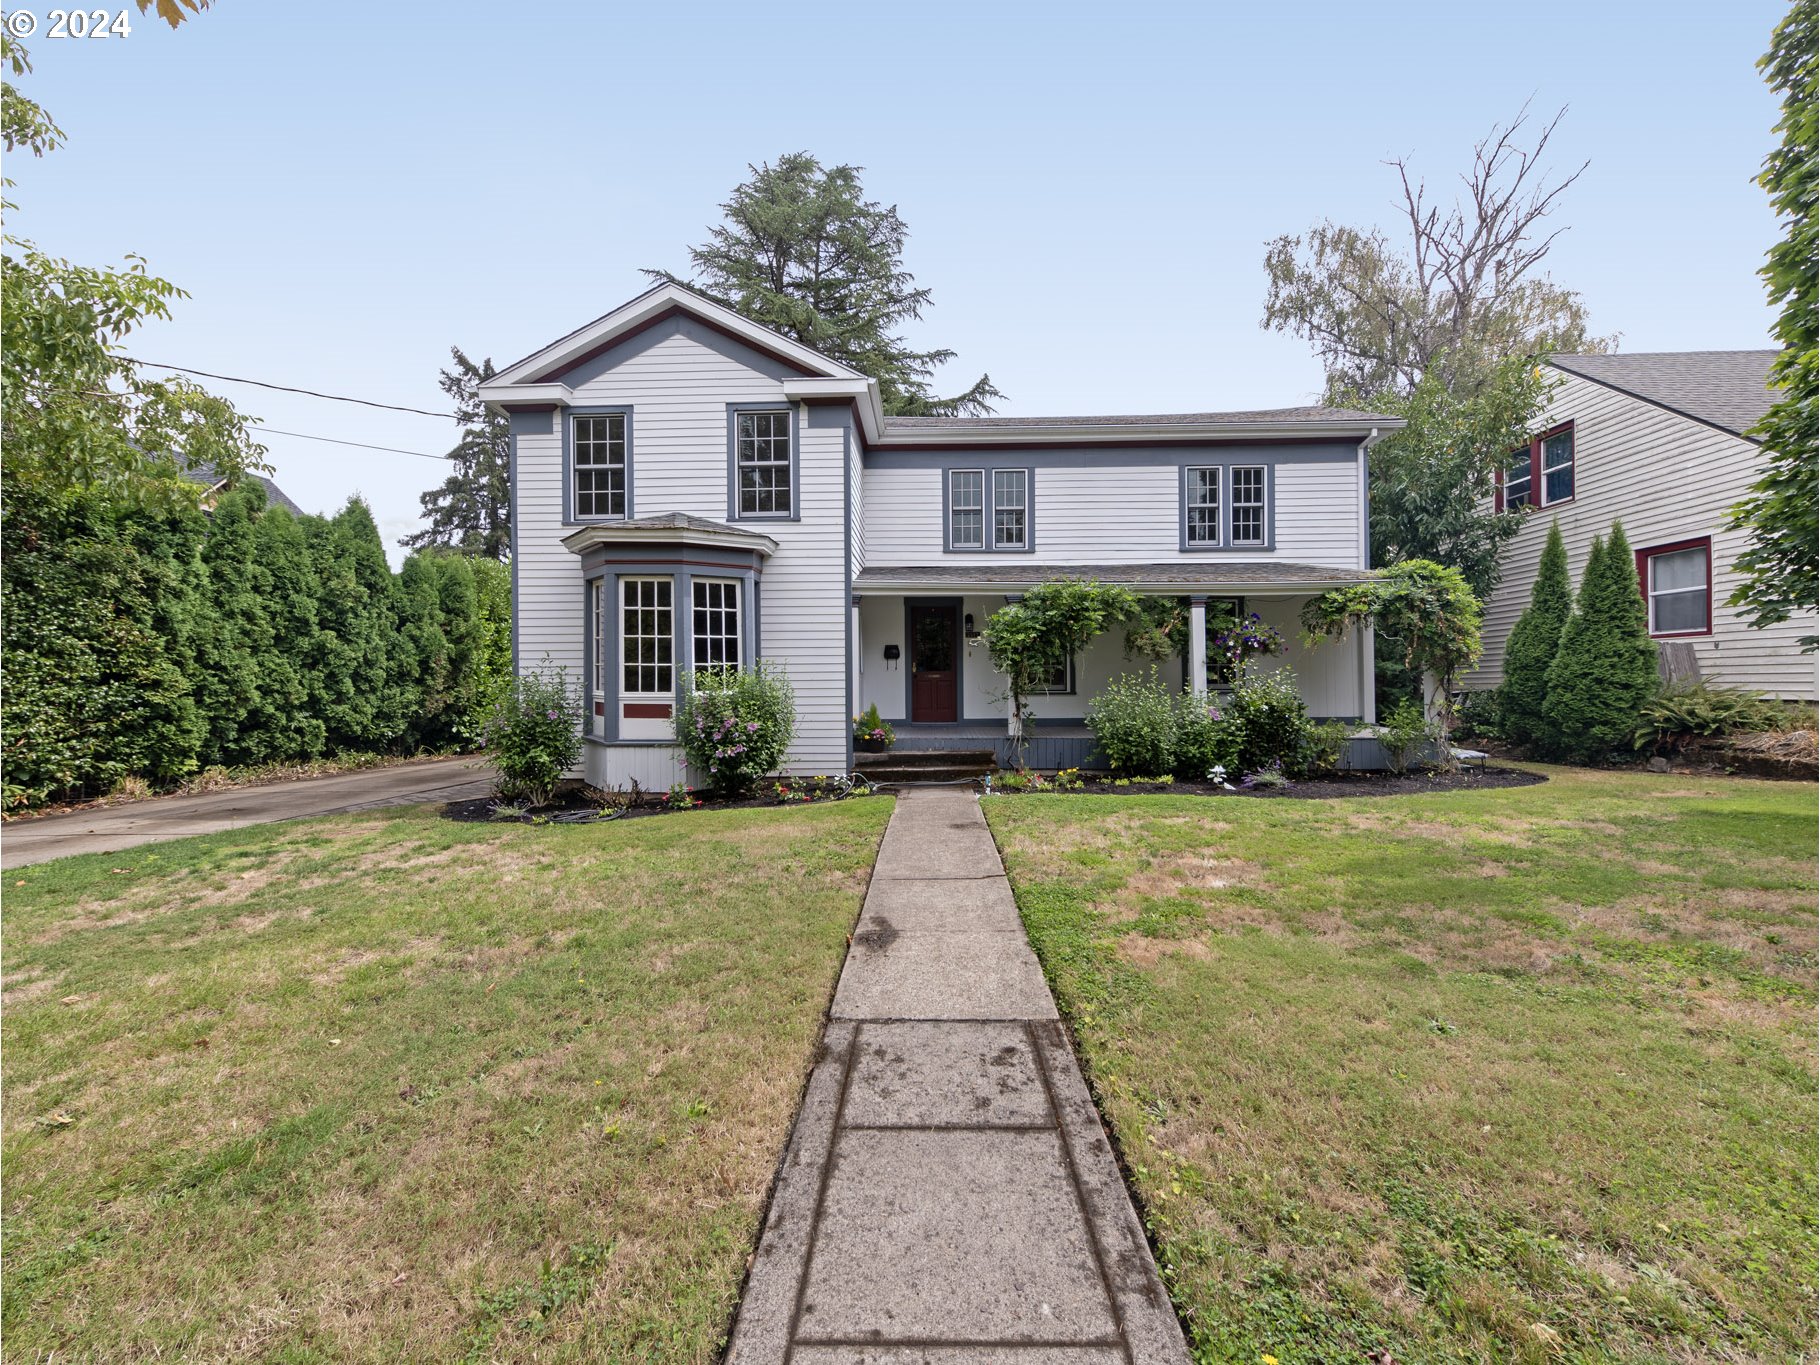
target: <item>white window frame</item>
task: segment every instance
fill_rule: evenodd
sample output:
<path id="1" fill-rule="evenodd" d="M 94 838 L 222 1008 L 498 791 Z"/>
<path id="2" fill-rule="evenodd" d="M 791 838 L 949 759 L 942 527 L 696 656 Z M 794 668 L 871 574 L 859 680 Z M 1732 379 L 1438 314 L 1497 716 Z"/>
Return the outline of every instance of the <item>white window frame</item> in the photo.
<path id="1" fill-rule="evenodd" d="M 607 692 L 606 686 L 608 617 L 607 605 L 610 580 L 603 577 L 589 580 L 589 615 L 591 635 L 590 663 L 591 671 L 587 729 L 591 734 L 600 729 Z"/>
<path id="2" fill-rule="evenodd" d="M 744 666 L 742 583 L 739 579 L 696 577 L 691 579 L 689 628 L 691 645 L 691 669 L 698 673 L 705 669 L 738 669 Z M 731 657 L 704 661 L 704 644 L 710 645 L 717 640 L 721 643 L 723 654 L 730 653 Z M 702 620 L 704 613 L 712 626 L 715 612 L 720 614 L 719 630 L 702 630 Z M 717 605 L 712 599 L 717 596 L 720 600 Z"/>
<path id="3" fill-rule="evenodd" d="M 1541 496 L 1535 505 L 1548 506 L 1574 501 L 1577 491 L 1576 446 L 1574 427 L 1569 426 L 1538 438 L 1536 456 L 1532 458 L 1532 479 L 1539 480 L 1538 488 Z M 1563 496 L 1556 499 L 1549 490 L 1548 477 L 1551 472 L 1558 473 L 1563 469 L 1567 471 L 1571 489 Z M 1551 444 L 1566 441 L 1567 459 L 1550 467 L 1548 462 Z"/>
<path id="4" fill-rule="evenodd" d="M 794 435 L 791 409 L 770 409 L 741 410 L 735 414 L 735 502 L 739 519 L 791 519 L 795 514 Z M 769 472 L 775 480 L 781 472 L 782 506 L 776 505 L 778 489 L 775 483 L 769 490 L 753 489 L 754 505 L 748 508 L 744 475 L 748 470 Z M 756 505 L 768 491 L 774 505 L 766 510 Z M 758 421 L 767 418 L 770 431 L 765 435 L 758 435 Z M 746 457 L 749 443 L 753 457 Z M 776 454 L 781 441 L 782 457 Z M 746 434 L 748 422 L 751 426 L 751 435 Z M 765 458 L 758 458 L 762 449 Z"/>
<path id="5" fill-rule="evenodd" d="M 621 700 L 671 699 L 674 695 L 676 670 L 675 645 L 675 581 L 667 576 L 624 576 L 619 579 L 619 618 L 618 662 Z M 653 641 L 655 661 L 631 660 L 627 648 L 633 641 Z M 634 626 L 643 624 L 642 616 L 648 612 L 668 623 L 668 630 L 655 629 L 649 634 L 632 632 Z M 668 674 L 668 685 L 650 691 L 642 687 L 650 669 L 652 682 L 661 682 Z M 635 589 L 642 600 L 646 586 L 652 587 L 651 605 L 628 599 Z M 628 675 L 636 677 L 639 686 L 627 686 Z M 668 604 L 659 603 L 662 596 L 668 596 Z"/>
<path id="6" fill-rule="evenodd" d="M 987 471 L 982 468 L 964 469 L 951 469 L 948 473 L 947 545 L 950 550 L 984 550 L 986 546 L 987 516 Z M 977 537 L 973 542 L 962 542 L 955 535 L 955 514 L 962 511 L 973 513 L 979 518 Z M 964 475 L 974 476 L 978 483 L 978 501 L 972 505 L 963 507 L 957 496 L 956 479 Z"/>
<path id="7" fill-rule="evenodd" d="M 1027 548 L 1029 532 L 1029 470 L 1020 468 L 992 470 L 992 494 L 993 550 L 1021 550 Z M 1018 533 L 1016 540 L 1003 539 L 1001 513 L 1016 512 Z M 1014 507 L 1001 502 L 1001 481 L 1008 478 L 1015 479 L 1018 500 Z"/>
<path id="8" fill-rule="evenodd" d="M 1645 589 L 1648 631 L 1652 638 L 1670 639 L 1708 635 L 1711 631 L 1712 607 L 1712 547 L 1709 539 L 1705 544 L 1683 545 L 1674 548 L 1646 549 L 1641 551 L 1646 576 Z M 1659 590 L 1655 587 L 1656 563 L 1661 558 L 1695 552 L 1703 553 L 1705 560 L 1705 577 L 1702 586 Z M 1695 593 L 1703 594 L 1707 603 L 1701 627 L 1689 630 L 1661 630 L 1656 622 L 1657 603 L 1660 598 L 1686 596 Z"/>
<path id="9" fill-rule="evenodd" d="M 1211 466 L 1190 466 L 1185 469 L 1183 479 L 1184 518 L 1183 529 L 1185 543 L 1190 549 L 1217 548 L 1224 544 L 1222 520 L 1225 481 L 1222 466 Z M 1193 532 L 1195 512 L 1211 509 L 1213 534 L 1211 538 L 1197 538 Z M 1193 495 L 1197 490 L 1197 475 L 1211 475 L 1213 490 L 1213 502 L 1196 501 Z"/>
<path id="10" fill-rule="evenodd" d="M 570 483 L 571 515 L 577 521 L 624 520 L 627 514 L 630 458 L 627 415 L 620 413 L 577 413 L 570 417 Z M 593 510 L 584 510 L 582 480 L 583 472 L 605 475 L 608 486 L 604 493 L 598 489 L 588 489 L 586 495 L 590 499 L 606 498 L 608 510 L 600 511 L 596 502 Z M 617 423 L 617 435 L 583 437 L 583 423 L 605 423 L 610 434 Z M 584 445 L 591 456 L 598 449 L 606 453 L 602 459 L 583 459 Z M 617 461 L 610 457 L 615 446 L 619 449 Z M 617 499 L 617 510 L 612 509 Z"/>
<path id="11" fill-rule="evenodd" d="M 1269 497 L 1269 468 L 1265 465 L 1234 465 L 1229 467 L 1225 490 L 1229 504 L 1227 514 L 1230 545 L 1234 548 L 1265 548 L 1270 544 Z M 1237 514 L 1242 505 L 1247 511 L 1255 507 L 1258 513 L 1258 534 L 1255 539 L 1241 538 L 1238 532 Z M 1254 472 L 1258 475 L 1257 500 L 1240 503 L 1238 474 Z"/>

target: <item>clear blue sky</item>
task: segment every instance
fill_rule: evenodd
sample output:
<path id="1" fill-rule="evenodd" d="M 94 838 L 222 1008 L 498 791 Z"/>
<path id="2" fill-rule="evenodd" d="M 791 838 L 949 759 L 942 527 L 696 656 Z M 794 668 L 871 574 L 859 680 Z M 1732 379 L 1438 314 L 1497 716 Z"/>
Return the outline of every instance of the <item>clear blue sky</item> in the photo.
<path id="1" fill-rule="evenodd" d="M 9 227 L 58 254 L 100 265 L 135 251 L 194 296 L 131 345 L 143 357 L 429 408 L 445 406 L 434 380 L 451 343 L 506 364 L 642 290 L 641 266 L 680 268 L 747 164 L 798 149 L 864 166 L 871 195 L 897 204 L 912 230 L 907 263 L 936 299 L 914 340 L 957 349 L 956 387 L 985 369 L 1010 397 L 1005 413 L 1202 410 L 1298 404 L 1319 390 L 1319 370 L 1301 341 L 1260 330 L 1263 243 L 1323 218 L 1395 228 L 1393 154 L 1445 184 L 1466 163 L 1473 141 L 1528 100 L 1541 115 L 1570 106 L 1553 149 L 1557 167 L 1592 166 L 1564 202 L 1549 273 L 1585 295 L 1595 327 L 1634 351 L 1767 346 L 1770 315 L 1756 271 L 1776 225 L 1753 175 L 1770 144 L 1776 107 L 1754 66 L 1785 6 L 1772 0 L 1360 5 L 971 3 L 945 6 L 221 3 L 175 32 L 137 13 L 130 39 L 29 42 L 36 69 L 26 84 L 68 131 L 70 146 L 41 162 L 10 158 L 20 210 Z M 308 510 L 331 510 L 356 490 L 370 499 L 388 541 L 418 524 L 418 493 L 443 477 L 437 463 L 268 436 L 279 483 Z M 270 426 L 432 452 L 447 450 L 453 425 L 218 385 Z"/>

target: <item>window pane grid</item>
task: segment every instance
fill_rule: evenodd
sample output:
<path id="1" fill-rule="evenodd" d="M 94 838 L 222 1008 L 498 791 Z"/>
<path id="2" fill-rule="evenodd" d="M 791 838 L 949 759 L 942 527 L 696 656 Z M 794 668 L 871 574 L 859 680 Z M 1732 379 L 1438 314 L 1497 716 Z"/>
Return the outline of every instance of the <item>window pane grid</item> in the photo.
<path id="1" fill-rule="evenodd" d="M 950 478 L 950 542 L 952 549 L 983 548 L 984 477 L 982 471 L 952 471 Z"/>
<path id="2" fill-rule="evenodd" d="M 574 514 L 578 517 L 623 517 L 625 513 L 626 446 L 624 414 L 593 415 L 573 418 L 572 451 L 574 486 Z"/>
<path id="3" fill-rule="evenodd" d="M 787 411 L 740 413 L 737 420 L 736 461 L 738 470 L 739 511 L 741 515 L 790 515 L 792 511 L 790 415 Z"/>
<path id="4" fill-rule="evenodd" d="M 1231 472 L 1232 504 L 1232 540 L 1234 545 L 1262 545 L 1266 539 L 1265 494 L 1266 470 L 1262 467 L 1234 467 Z"/>
<path id="5" fill-rule="evenodd" d="M 1218 467 L 1208 468 L 1190 468 L 1187 473 L 1187 540 L 1192 545 L 1217 545 L 1220 541 L 1220 473 Z"/>
<path id="6" fill-rule="evenodd" d="M 1025 542 L 1027 499 L 1027 476 L 1024 470 L 1003 470 L 994 472 L 994 543 L 996 548 L 1021 548 Z"/>
<path id="7" fill-rule="evenodd" d="M 1574 458 L 1572 432 L 1563 432 L 1542 441 L 1542 459 L 1544 504 L 1570 500 L 1574 494 Z"/>
<path id="8" fill-rule="evenodd" d="M 674 691 L 672 580 L 666 579 L 622 579 L 622 692 L 633 695 L 662 695 Z"/>
<path id="9" fill-rule="evenodd" d="M 731 581 L 697 579 L 692 582 L 692 613 L 693 665 L 695 669 L 736 668 L 740 665 L 740 631 L 738 611 L 739 583 Z"/>

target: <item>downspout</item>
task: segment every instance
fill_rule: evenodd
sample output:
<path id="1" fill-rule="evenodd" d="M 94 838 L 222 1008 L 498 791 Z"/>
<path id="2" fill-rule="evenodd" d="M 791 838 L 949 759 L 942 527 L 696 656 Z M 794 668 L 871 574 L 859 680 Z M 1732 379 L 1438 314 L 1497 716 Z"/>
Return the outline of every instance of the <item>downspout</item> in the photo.
<path id="1" fill-rule="evenodd" d="M 1369 570 L 1371 556 L 1369 519 L 1370 503 L 1369 480 L 1369 451 L 1381 438 L 1380 428 L 1374 427 L 1358 447 L 1359 481 L 1360 570 Z M 1360 719 L 1364 725 L 1376 724 L 1375 674 L 1375 630 L 1369 623 L 1361 628 L 1359 673 Z"/>

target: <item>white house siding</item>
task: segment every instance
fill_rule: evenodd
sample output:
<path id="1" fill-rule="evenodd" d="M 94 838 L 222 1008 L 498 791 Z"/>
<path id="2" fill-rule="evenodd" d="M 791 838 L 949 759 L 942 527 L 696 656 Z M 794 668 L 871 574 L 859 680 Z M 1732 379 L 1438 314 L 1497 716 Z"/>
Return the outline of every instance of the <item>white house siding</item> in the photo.
<path id="1" fill-rule="evenodd" d="M 1725 602 L 1740 580 L 1731 566 L 1749 539 L 1744 531 L 1725 529 L 1726 514 L 1760 474 L 1762 456 L 1755 444 L 1578 376 L 1556 374 L 1561 381 L 1539 430 L 1571 419 L 1575 425 L 1575 499 L 1530 513 L 1520 534 L 1505 548 L 1501 581 L 1486 604 L 1483 662 L 1465 683 L 1476 690 L 1500 684 L 1504 648 L 1514 623 L 1527 605 L 1550 522 L 1560 520 L 1576 590 L 1594 537 L 1608 532 L 1613 521 L 1620 518 L 1634 550 L 1705 536 L 1712 537 L 1713 629 L 1711 636 L 1681 637 L 1693 646 L 1703 677 L 1785 698 L 1812 700 L 1816 697 L 1815 659 L 1800 652 L 1798 638 L 1815 630 L 1813 613 L 1764 630 L 1751 629 L 1739 611 Z"/>
<path id="2" fill-rule="evenodd" d="M 877 566 L 1008 561 L 1016 556 L 947 551 L 943 520 L 944 467 L 1035 467 L 1030 502 L 1034 561 L 1046 564 L 1089 563 L 1289 561 L 1337 566 L 1356 566 L 1360 556 L 1355 446 L 1334 449 L 1346 457 L 1302 462 L 1285 459 L 1276 464 L 1273 489 L 1274 549 L 1183 554 L 1180 547 L 1181 474 L 1176 452 L 1105 459 L 1105 463 L 1045 465 L 1042 456 L 1020 452 L 929 455 L 927 467 L 903 467 L 895 461 L 870 463 L 865 471 L 866 563 Z M 1244 464 L 1245 452 L 1214 447 L 1206 454 L 1207 463 Z"/>
<path id="3" fill-rule="evenodd" d="M 570 375 L 575 405 L 630 405 L 632 514 L 636 517 L 678 512 L 722 522 L 728 520 L 728 403 L 781 402 L 783 368 L 682 318 L 639 339 L 606 367 Z M 782 666 L 797 694 L 797 735 L 784 767 L 791 773 L 839 771 L 846 763 L 846 494 L 843 428 L 850 418 L 798 407 L 800 520 L 744 522 L 778 541 L 779 549 L 764 565 L 759 588 L 760 655 Z M 529 433 L 540 417 L 516 417 L 514 501 L 517 599 L 514 628 L 520 670 L 536 667 L 546 658 L 580 679 L 585 632 L 583 580 L 578 558 L 559 543 L 576 526 L 563 523 L 561 429 L 552 422 L 546 435 Z M 681 776 L 676 749 L 587 744 L 585 775 L 598 785 L 667 785 Z"/>

